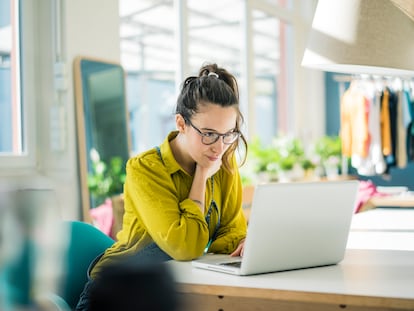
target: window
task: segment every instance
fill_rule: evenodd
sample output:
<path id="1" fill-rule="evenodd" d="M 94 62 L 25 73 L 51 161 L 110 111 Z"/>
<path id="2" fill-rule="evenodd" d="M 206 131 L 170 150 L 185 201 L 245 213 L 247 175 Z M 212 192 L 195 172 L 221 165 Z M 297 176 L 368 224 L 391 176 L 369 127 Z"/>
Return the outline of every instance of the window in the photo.
<path id="1" fill-rule="evenodd" d="M 254 78 L 255 91 L 254 94 L 255 112 L 254 117 L 250 121 L 254 120 L 254 135 L 259 137 L 265 143 L 270 143 L 273 138 L 280 132 L 287 132 L 287 127 L 286 123 L 289 117 L 287 107 L 292 106 L 292 94 L 288 95 L 288 82 L 289 76 L 292 71 L 291 66 L 292 60 L 287 57 L 292 54 L 293 47 L 289 44 L 292 39 L 291 27 L 288 23 L 280 21 L 278 18 L 263 10 L 255 9 L 252 12 L 252 26 L 254 33 L 252 40 L 253 44 Z"/>
<path id="2" fill-rule="evenodd" d="M 167 133 L 175 128 L 173 117 L 177 90 L 184 77 L 196 74 L 203 62 L 214 62 L 234 73 L 239 81 L 242 108 L 246 121 L 248 137 L 260 136 L 264 141 L 269 141 L 281 130 L 287 127 L 290 103 L 293 97 L 288 88 L 291 83 L 293 68 L 293 27 L 291 19 L 292 1 L 286 0 L 270 1 L 214 0 L 206 1 L 190 0 L 184 1 L 120 0 L 121 34 L 121 61 L 127 73 L 127 88 L 133 153 L 143 151 L 162 141 Z M 288 16 L 284 21 L 280 20 L 281 15 Z M 181 3 L 183 7 L 173 7 Z"/>
<path id="3" fill-rule="evenodd" d="M 16 1 L 10 0 L 0 0 L 0 119 L 0 153 L 5 154 L 18 155 L 24 152 L 21 122 L 20 79 L 20 74 L 19 70 L 20 66 L 19 31 L 18 9 Z"/>
<path id="4" fill-rule="evenodd" d="M 24 12 L 31 12 L 31 4 L 23 6 L 19 0 L 0 0 L 0 168 L 10 168 L 34 166 L 34 159 L 32 155 L 29 155 L 30 143 L 34 143 L 31 136 L 28 135 L 28 125 L 33 117 L 29 112 L 29 107 L 26 98 L 33 97 L 29 91 L 23 95 L 22 89 L 25 84 L 23 77 L 26 76 L 27 81 L 30 81 L 30 66 L 22 66 L 23 63 L 30 64 L 29 60 L 23 62 L 23 55 L 21 46 L 24 44 L 31 45 L 27 40 L 30 36 L 27 32 L 24 36 L 23 25 L 31 25 L 31 20 L 29 14 L 25 15 Z M 27 20 L 23 23 L 23 15 L 27 16 Z M 23 75 L 24 70 L 27 74 Z"/>

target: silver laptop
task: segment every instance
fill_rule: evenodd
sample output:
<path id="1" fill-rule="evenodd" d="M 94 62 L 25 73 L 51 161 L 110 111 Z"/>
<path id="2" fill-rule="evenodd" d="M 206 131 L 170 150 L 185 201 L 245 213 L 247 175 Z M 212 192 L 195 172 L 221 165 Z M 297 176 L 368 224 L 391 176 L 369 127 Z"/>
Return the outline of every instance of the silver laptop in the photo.
<path id="1" fill-rule="evenodd" d="M 249 275 L 337 264 L 344 258 L 351 221 L 355 206 L 359 182 L 355 180 L 341 181 L 282 183 L 259 184 L 254 192 L 248 229 L 243 257 L 232 257 L 224 255 L 207 254 L 191 262 L 194 267 L 239 275 Z"/>

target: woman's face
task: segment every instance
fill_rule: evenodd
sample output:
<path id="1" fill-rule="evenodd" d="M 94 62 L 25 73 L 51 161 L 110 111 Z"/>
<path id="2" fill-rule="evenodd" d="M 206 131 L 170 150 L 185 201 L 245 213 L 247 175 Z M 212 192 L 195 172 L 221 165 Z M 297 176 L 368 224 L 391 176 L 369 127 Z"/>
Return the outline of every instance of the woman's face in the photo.
<path id="1" fill-rule="evenodd" d="M 234 131 L 236 126 L 237 112 L 235 107 L 223 107 L 213 104 L 206 104 L 201 106 L 198 112 L 192 116 L 191 123 L 193 124 L 185 124 L 184 132 L 186 137 L 188 153 L 193 160 L 200 165 L 207 167 L 213 165 L 215 161 L 221 160 L 223 155 L 230 145 L 224 144 L 222 136 L 213 144 L 207 145 L 202 142 L 202 137 L 194 127 L 198 129 L 203 133 L 212 133 L 225 134 Z"/>

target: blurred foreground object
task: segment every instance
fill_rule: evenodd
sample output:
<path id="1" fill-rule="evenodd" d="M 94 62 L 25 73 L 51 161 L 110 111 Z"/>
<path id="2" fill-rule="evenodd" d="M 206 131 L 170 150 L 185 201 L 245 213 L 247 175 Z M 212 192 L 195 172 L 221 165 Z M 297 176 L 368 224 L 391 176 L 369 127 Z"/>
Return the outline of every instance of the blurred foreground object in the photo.
<path id="1" fill-rule="evenodd" d="M 175 286 L 175 282 L 173 276 L 166 265 L 160 262 L 139 262 L 132 255 L 120 262 L 106 266 L 94 281 L 91 288 L 90 295 L 90 311 L 104 310 L 109 311 L 116 311 L 120 310 L 125 311 L 145 310 L 160 311 L 173 311 L 178 310 L 179 302 Z"/>
<path id="2" fill-rule="evenodd" d="M 46 307 L 54 305 L 54 309 L 61 309 L 66 306 L 58 307 L 60 300 L 56 296 L 56 302 L 53 302 L 62 275 L 65 251 L 67 243 L 67 233 L 62 229 L 56 197 L 52 188 L 36 183 L 30 184 L 7 184 L 1 183 L 0 189 L 0 310 L 17 310 L 27 308 L 33 308 L 44 311 Z"/>

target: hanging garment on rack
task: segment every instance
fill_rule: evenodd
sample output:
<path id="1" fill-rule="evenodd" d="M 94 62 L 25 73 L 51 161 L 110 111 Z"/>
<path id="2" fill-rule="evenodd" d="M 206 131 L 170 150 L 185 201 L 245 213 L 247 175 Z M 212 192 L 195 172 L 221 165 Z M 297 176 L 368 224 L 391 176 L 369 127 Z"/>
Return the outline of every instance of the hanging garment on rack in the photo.
<path id="1" fill-rule="evenodd" d="M 407 164 L 407 148 L 406 141 L 407 137 L 406 126 L 404 123 L 403 107 L 406 105 L 404 93 L 402 89 L 398 93 L 397 109 L 396 126 L 397 133 L 396 142 L 396 163 L 397 167 L 401 168 L 405 168 Z"/>
<path id="2" fill-rule="evenodd" d="M 381 139 L 380 120 L 380 113 L 381 103 L 380 101 L 381 93 L 371 86 L 371 88 L 367 87 L 365 95 L 369 103 L 368 116 L 368 130 L 370 134 L 370 143 L 367 157 L 363 158 L 357 155 L 352 155 L 351 160 L 351 164 L 357 171 L 360 176 L 372 176 L 384 173 L 387 168 L 382 151 Z"/>
<path id="3" fill-rule="evenodd" d="M 408 160 L 413 161 L 414 161 L 414 126 L 413 121 L 414 123 L 414 87 L 412 90 L 408 89 L 405 90 L 406 104 L 407 102 L 408 108 L 408 112 L 409 118 L 405 121 L 408 123 L 407 128 L 407 154 Z"/>
<path id="4" fill-rule="evenodd" d="M 403 92 L 402 97 L 403 95 L 403 103 L 402 107 L 403 121 L 404 127 L 406 130 L 414 117 L 413 115 L 414 113 L 413 109 L 413 105 L 410 99 L 409 89 L 404 89 Z"/>
<path id="5" fill-rule="evenodd" d="M 385 157 L 386 156 L 390 155 L 392 153 L 391 136 L 390 122 L 389 99 L 389 93 L 388 89 L 386 89 L 382 92 L 381 99 L 381 103 L 380 124 L 381 130 L 382 152 Z"/>
<path id="6" fill-rule="evenodd" d="M 369 102 L 362 92 L 359 91 L 357 86 L 352 82 L 350 88 L 345 91 L 341 99 L 340 113 L 341 117 L 341 126 L 340 133 L 342 145 L 342 154 L 346 157 L 350 157 L 356 155 L 362 158 L 366 158 L 368 154 L 368 150 L 370 142 L 370 136 L 368 128 L 368 116 Z"/>
<path id="7" fill-rule="evenodd" d="M 388 99 L 388 105 L 390 121 L 390 130 L 391 146 L 391 150 L 390 154 L 386 155 L 385 160 L 389 168 L 390 167 L 396 166 L 397 150 L 397 136 L 398 138 L 397 130 L 398 130 L 397 126 L 398 96 L 396 92 L 392 90 L 387 87 L 387 90 L 389 94 Z"/>
<path id="8" fill-rule="evenodd" d="M 387 166 L 384 160 L 384 157 L 382 152 L 381 131 L 380 125 L 381 103 L 381 93 L 378 91 L 376 91 L 371 101 L 369 112 L 369 130 L 371 134 L 371 142 L 369 150 L 369 155 L 370 161 L 372 168 L 369 175 L 383 174 L 386 170 Z M 367 173 L 363 175 L 368 175 Z"/>
<path id="9" fill-rule="evenodd" d="M 412 120 L 407 129 L 407 154 L 408 158 L 410 161 L 414 161 L 414 124 Z"/>

